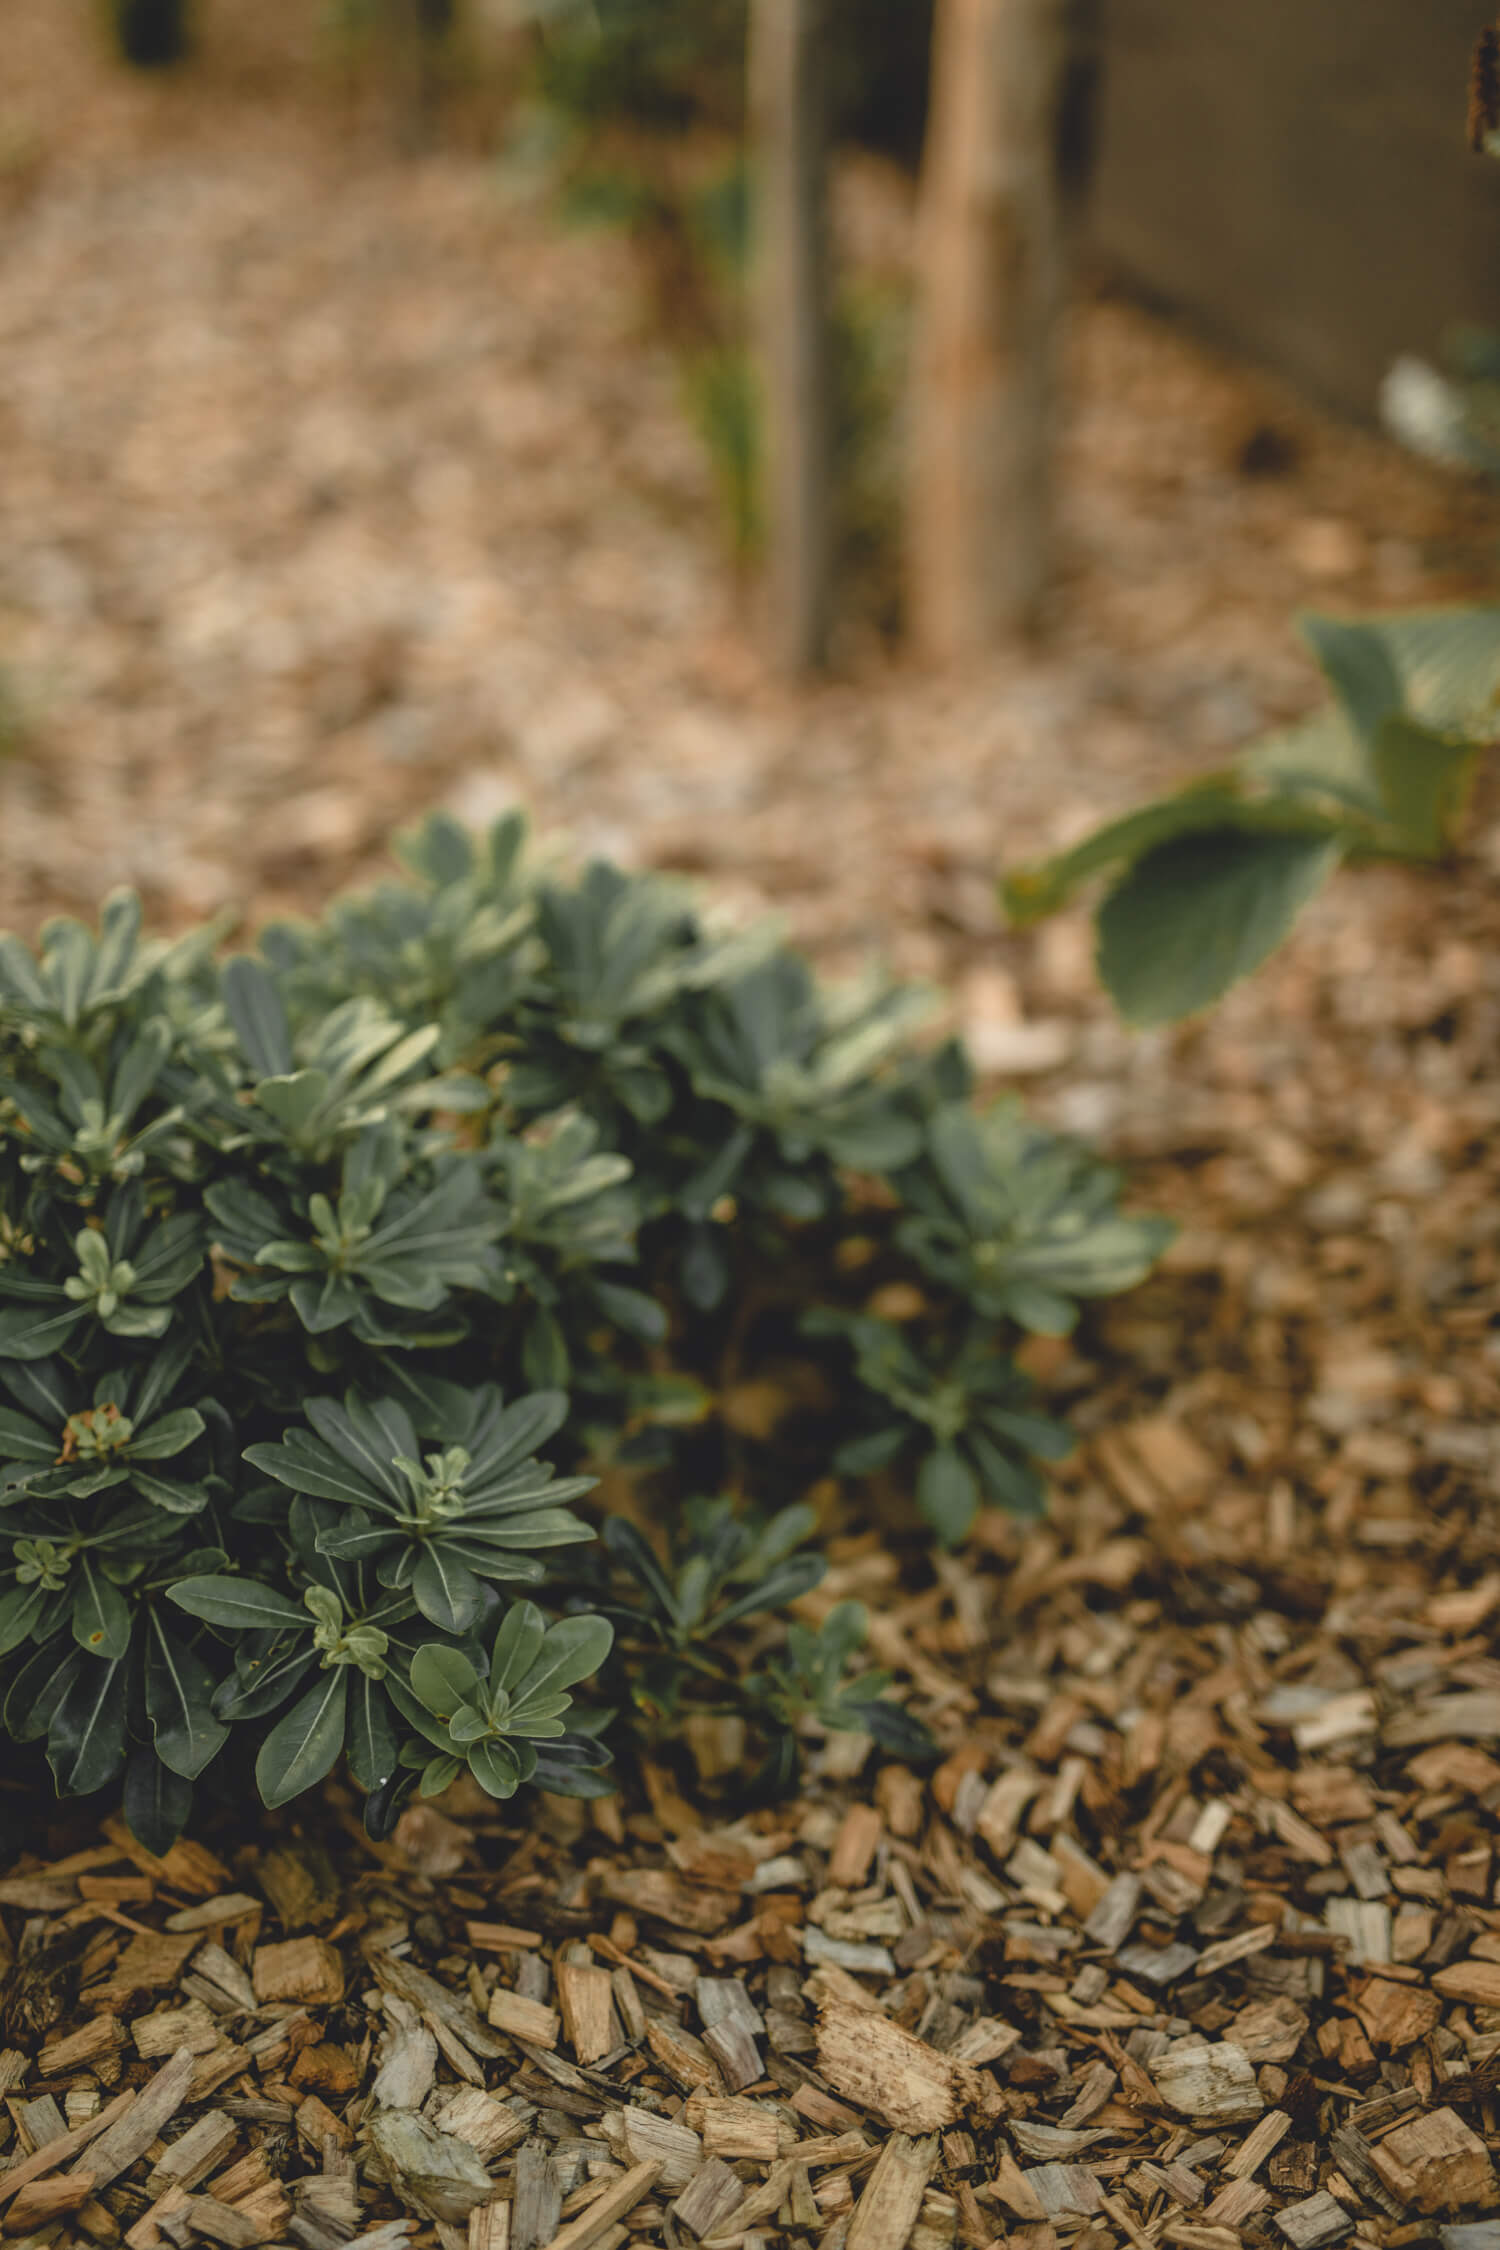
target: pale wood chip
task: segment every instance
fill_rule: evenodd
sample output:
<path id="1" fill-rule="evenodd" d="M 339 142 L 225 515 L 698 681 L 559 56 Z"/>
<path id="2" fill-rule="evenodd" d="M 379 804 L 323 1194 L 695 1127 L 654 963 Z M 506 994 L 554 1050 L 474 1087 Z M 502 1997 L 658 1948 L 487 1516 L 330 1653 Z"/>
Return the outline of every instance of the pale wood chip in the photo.
<path id="1" fill-rule="evenodd" d="M 130 2109 L 116 2118 L 90 2147 L 86 2163 L 78 2169 L 90 2172 L 99 2188 L 108 2184 L 131 2165 L 148 2149 L 188 2097 L 197 2061 L 192 2050 L 184 2047 L 167 2061 L 139 2093 Z"/>
<path id="2" fill-rule="evenodd" d="M 288 2000 L 323 2006 L 336 2006 L 344 1996 L 345 1982 L 343 1963 L 335 1947 L 317 1936 L 303 1936 L 257 1947 L 252 1960 L 252 1981 L 257 2003 Z"/>
<path id="3" fill-rule="evenodd" d="M 846 2237 L 846 2250 L 906 2250 L 921 2212 L 925 2193 L 937 2165 L 940 2149 L 936 2137 L 911 2137 L 899 2130 L 883 2145 L 861 2195 Z"/>
<path id="4" fill-rule="evenodd" d="M 873 2113 L 898 2132 L 921 2135 L 941 2131 L 969 2114 L 979 2122 L 994 2123 L 1004 2112 L 1004 2101 L 994 2081 L 974 2066 L 938 2052 L 888 2019 L 839 2003 L 829 2003 L 819 2012 L 817 2063 L 822 2076 L 851 2101 Z"/>
<path id="5" fill-rule="evenodd" d="M 1343 2241 L 1353 2230 L 1353 2219 L 1326 2190 L 1291 2206 L 1276 2214 L 1274 2223 L 1296 2250 L 1332 2250 L 1332 2246 Z"/>
<path id="6" fill-rule="evenodd" d="M 653 2160 L 640 2163 L 607 2187 L 597 2200 L 551 2237 L 546 2250 L 597 2250 L 620 2221 L 632 2212 L 656 2183 L 660 2175 L 660 2165 Z"/>

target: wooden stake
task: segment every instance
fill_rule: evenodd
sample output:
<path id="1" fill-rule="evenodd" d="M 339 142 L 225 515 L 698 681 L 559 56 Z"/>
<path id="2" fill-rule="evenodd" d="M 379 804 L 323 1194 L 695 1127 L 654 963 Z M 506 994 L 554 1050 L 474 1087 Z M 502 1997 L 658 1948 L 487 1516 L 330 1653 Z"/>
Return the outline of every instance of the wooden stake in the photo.
<path id="1" fill-rule="evenodd" d="M 1057 341 L 1063 290 L 1063 231 L 1055 142 L 1065 51 L 1065 0 L 939 0 L 935 32 L 933 94 L 922 187 L 918 312 L 913 368 L 908 567 L 910 625 L 917 649 L 931 661 L 956 664 L 981 655 L 1006 634 L 1033 626 L 1050 568 Z"/>
<path id="2" fill-rule="evenodd" d="M 748 82 L 757 179 L 756 328 L 764 433 L 768 642 L 774 663 L 788 674 L 816 671 L 826 662 L 832 588 L 831 403 L 826 196 L 826 0 L 752 0 Z"/>

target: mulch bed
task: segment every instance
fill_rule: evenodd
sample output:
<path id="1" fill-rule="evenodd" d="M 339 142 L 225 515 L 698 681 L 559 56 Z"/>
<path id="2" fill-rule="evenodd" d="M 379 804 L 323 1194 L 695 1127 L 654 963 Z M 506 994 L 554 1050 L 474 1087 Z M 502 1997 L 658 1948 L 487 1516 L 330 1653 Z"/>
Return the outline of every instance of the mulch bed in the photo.
<path id="1" fill-rule="evenodd" d="M 711 613 L 700 467 L 672 453 L 697 516 L 598 514 L 590 434 L 676 429 L 670 376 L 656 360 L 620 379 L 576 335 L 592 304 L 611 347 L 628 326 L 629 287 L 576 288 L 615 255 L 501 211 L 477 176 L 337 173 L 316 237 L 287 221 L 302 175 L 229 137 L 183 195 L 154 186 L 133 143 L 101 179 L 63 154 L 17 225 L 0 308 L 37 413 L 68 369 L 71 452 L 19 430 L 11 638 L 27 673 L 71 682 L 1 774 L 4 917 L 25 920 L 134 876 L 173 921 L 236 896 L 285 907 L 365 859 L 394 816 L 446 790 L 474 814 L 521 795 L 605 847 L 704 872 L 748 904 L 773 900 L 834 960 L 878 929 L 904 964 L 943 976 L 989 1068 L 1034 1073 L 1038 1106 L 1128 1157 L 1144 1193 L 1187 1223 L 1159 1278 L 1030 1362 L 1087 1436 L 1040 1528 L 988 1519 L 962 1559 L 933 1558 L 856 1523 L 816 1601 L 865 1600 L 875 1647 L 944 1746 L 935 1771 L 908 1772 L 847 1737 L 814 1746 L 800 1800 L 744 1816 L 733 1735 L 707 1731 L 597 1807 L 449 1795 L 375 1848 L 336 1789 L 301 1814 L 220 1816 L 157 1862 L 112 1822 L 5 1784 L 0 1890 L 0 2226 L 16 2242 L 619 2250 L 623 2244 L 833 2250 L 1380 2245 L 1499 2250 L 1500 1354 L 1498 807 L 1479 807 L 1474 861 L 1448 879 L 1350 878 L 1281 961 L 1201 1029 L 1132 1043 L 1103 1015 L 1076 920 L 1025 944 L 997 933 L 993 864 L 1051 833 L 1062 783 L 1086 812 L 1221 751 L 1310 692 L 1282 624 L 1298 590 L 1352 603 L 1467 591 L 1492 520 L 1482 502 L 1307 416 L 1303 467 L 1256 483 L 1232 466 L 1261 393 L 1116 307 L 1089 314 L 1075 512 L 1094 549 L 1059 646 L 959 690 L 877 670 L 808 703 L 769 699 Z M 192 210 L 211 264 L 255 253 L 309 320 L 324 312 L 328 242 L 372 336 L 428 337 L 427 286 L 484 305 L 503 252 L 508 320 L 445 378 L 459 426 L 439 445 L 425 362 L 367 391 L 348 338 L 224 296 L 217 331 L 245 393 L 286 418 L 264 369 L 272 331 L 309 422 L 281 485 L 262 476 L 272 443 L 218 462 L 221 379 L 195 357 L 200 289 L 180 250 Z M 409 462 L 472 462 L 499 368 L 511 386 L 493 527 L 460 478 L 425 480 L 426 544 L 410 546 Z M 116 528 L 167 494 L 203 535 L 185 608 L 174 541 L 115 551 Z M 181 297 L 181 367 L 163 367 L 142 256 Z M 127 392 L 140 419 L 125 498 L 93 465 L 123 459 L 110 418 Z M 69 326 L 118 286 L 112 368 Z M 321 599 L 331 555 L 355 587 L 346 627 Z M 415 581 L 454 589 L 416 637 Z M 154 373 L 120 386 L 123 333 Z"/>
<path id="2" fill-rule="evenodd" d="M 0 2223 L 23 2242 L 560 2249 L 641 2246 L 851 2250 L 1270 2245 L 1500 2250 L 1500 1898 L 1500 1505 L 1495 883 L 1482 855 L 1446 880 L 1352 878 L 1283 959 L 1207 1025 L 1128 1055 L 1080 1016 L 1081 1064 L 1039 1090 L 1059 1113 L 1085 1100 L 1184 1233 L 1151 1283 L 1028 1357 L 1042 1389 L 1086 1434 L 1042 1526 L 989 1517 L 959 1559 L 849 1517 L 814 1607 L 857 1596 L 873 1614 L 872 1643 L 944 1748 L 930 1772 L 885 1764 L 857 1737 L 814 1742 L 800 1799 L 751 1814 L 734 1797 L 744 1745 L 710 1725 L 595 1807 L 452 1794 L 373 1847 L 337 1789 L 298 1814 L 220 1813 L 160 1862 L 94 1811 L 5 1796 L 16 1857 L 0 1881 L 6 1967 L 0 2027 Z"/>
<path id="3" fill-rule="evenodd" d="M 1500 1794 L 1500 1576 L 1310 1540 L 1287 1483 L 1222 1459 L 1220 1419 L 1205 1406 L 1117 1423 L 1075 1465 L 1057 1521 L 1025 1536 L 988 1522 L 987 1550 L 904 1596 L 883 1541 L 852 1541 L 818 1600 L 859 1593 L 880 1605 L 875 1644 L 952 1749 L 932 1774 L 876 1764 L 864 1742 L 829 1741 L 799 1802 L 730 1822 L 694 1808 L 665 1767 L 604 1806 L 506 1810 L 463 1795 L 409 1812 L 392 1845 L 369 1845 L 343 1799 L 220 1854 L 195 1841 L 154 1860 L 113 1820 L 80 1851 L 24 1855 L 0 1885 L 17 1958 L 5 1989 L 0 2223 L 27 2242 L 467 2246 L 467 2250 L 819 2243 L 827 2250 L 1167 2243 L 1224 2250 L 1243 2240 L 1496 2248 L 1500 2131 L 1500 1925 L 1493 1859 Z M 1493 1542 L 1493 1501 L 1474 1495 L 1442 1551 Z M 701 1806 L 728 1745 L 698 1738 Z"/>

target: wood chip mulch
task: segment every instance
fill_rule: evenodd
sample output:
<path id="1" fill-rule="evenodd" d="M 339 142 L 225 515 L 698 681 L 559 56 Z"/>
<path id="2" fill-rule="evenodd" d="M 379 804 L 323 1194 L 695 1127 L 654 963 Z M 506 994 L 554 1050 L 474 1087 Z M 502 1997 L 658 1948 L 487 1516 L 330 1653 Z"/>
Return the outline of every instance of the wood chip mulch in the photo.
<path id="1" fill-rule="evenodd" d="M 1022 2250 L 1442 2245 L 1442 2250 L 1500 2250 L 1500 1924 L 1494 1859 L 1500 1796 L 1500 1571 L 1422 1586 L 1409 1562 L 1337 1563 L 1344 1586 L 1326 1604 L 1326 1557 L 1251 1550 L 1244 1510 L 1188 1421 L 1153 1413 L 1097 1439 L 1058 1522 L 1010 1542 L 1004 1576 L 945 1564 L 928 1591 L 883 1606 L 877 1653 L 901 1663 L 951 1752 L 929 1775 L 871 1762 L 867 1743 L 830 1740 L 799 1804 L 705 1827 L 665 1768 L 601 1807 L 502 1808 L 461 1794 L 409 1813 L 391 1845 L 372 1847 L 336 1791 L 311 1823 L 272 1825 L 223 1859 L 197 1841 L 153 1859 L 112 1819 L 84 1850 L 23 1856 L 0 1884 L 11 1962 L 0 2023 L 0 2229 L 25 2244 L 296 2245 L 298 2250 L 618 2250 L 627 2243 L 732 2250 L 938 2250 L 1005 2240 Z M 1164 1615 L 1151 1579 L 1227 1535 L 1260 1585 L 1240 1614 Z M 820 1599 L 872 1588 L 889 1550 L 855 1540 Z M 1259 1536 L 1274 1551 L 1288 1508 L 1273 1486 Z"/>

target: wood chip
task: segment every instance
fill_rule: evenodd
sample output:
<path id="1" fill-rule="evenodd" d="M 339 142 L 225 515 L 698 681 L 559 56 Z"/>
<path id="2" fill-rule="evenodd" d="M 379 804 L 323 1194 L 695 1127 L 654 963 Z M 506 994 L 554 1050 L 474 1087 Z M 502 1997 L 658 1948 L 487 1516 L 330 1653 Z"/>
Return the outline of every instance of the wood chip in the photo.
<path id="1" fill-rule="evenodd" d="M 613 2020 L 613 1992 L 609 1971 L 571 1961 L 558 1961 L 555 1972 L 559 2005 L 564 2029 L 579 2063 L 587 2067 L 606 2056 L 619 2042 Z M 490 2021 L 495 2021 L 492 2007 Z"/>
<path id="2" fill-rule="evenodd" d="M 137 2096 L 131 2107 L 117 2118 L 94 2141 L 80 2170 L 87 2170 L 99 2188 L 105 2186 L 133 2164 L 148 2149 L 188 2097 L 197 2061 L 191 2049 L 183 2049 L 167 2060 Z"/>
<path id="3" fill-rule="evenodd" d="M 936 2138 L 912 2137 L 899 2130 L 883 2146 L 861 2195 L 846 2237 L 845 2250 L 906 2250 L 921 2213 L 926 2190 L 936 2168 L 940 2151 Z"/>
<path id="4" fill-rule="evenodd" d="M 1453 2108 L 1444 2107 L 1396 2128 L 1373 2149 L 1372 2162 L 1391 2193 L 1403 2204 L 1424 2213 L 1460 2212 L 1468 2209 L 1493 2210 L 1500 2201 L 1500 2183 L 1484 2144 Z"/>
<path id="5" fill-rule="evenodd" d="M 1139 1875 L 1127 1873 L 1116 1876 L 1084 1924 L 1084 1934 L 1092 1944 L 1112 1955 L 1122 1944 L 1135 1922 L 1142 1894 L 1142 1884 Z"/>
<path id="6" fill-rule="evenodd" d="M 700 2240 L 723 2231 L 745 2200 L 743 2186 L 735 2172 L 719 2158 L 711 2158 L 701 2167 L 671 2206 L 674 2219 Z"/>
<path id="7" fill-rule="evenodd" d="M 660 2176 L 660 2166 L 654 2161 L 645 2161 L 636 2165 L 606 2188 L 596 2201 L 551 2237 L 547 2250 L 597 2250 L 617 2225 L 643 2201 Z"/>
<path id="8" fill-rule="evenodd" d="M 700 2133 L 687 2124 L 632 2105 L 619 2112 L 618 2145 L 612 2135 L 610 2145 L 634 2163 L 657 2163 L 660 2187 L 672 2194 L 684 2188 L 702 2166 L 705 2152 Z"/>
<path id="9" fill-rule="evenodd" d="M 1372 1977 L 1354 1997 L 1354 2010 L 1373 2046 L 1399 2052 L 1416 2044 L 1436 2028 L 1442 2016 L 1441 2002 L 1435 1993 L 1417 1986 Z"/>
<path id="10" fill-rule="evenodd" d="M 1004 2114 L 1004 2100 L 994 2082 L 973 2066 L 941 2054 L 888 2019 L 842 2003 L 830 2003 L 819 2012 L 817 2057 L 819 2071 L 846 2099 L 870 2111 L 897 2132 L 918 2135 L 940 2132 L 966 2116 L 991 2124 Z"/>
<path id="11" fill-rule="evenodd" d="M 1331 2246 L 1341 2242 L 1353 2231 L 1353 2220 L 1340 2204 L 1325 2190 L 1276 2214 L 1275 2224 L 1293 2246 L 1293 2250 L 1331 2250 Z"/>
<path id="12" fill-rule="evenodd" d="M 1259 2117 L 1265 2105 L 1249 2058 L 1242 2048 L 1227 2040 L 1216 2043 L 1182 2041 L 1152 2063 L 1151 2072 L 1162 2099 L 1169 2107 L 1199 2122 L 1227 2123 Z"/>
<path id="13" fill-rule="evenodd" d="M 1432 1989 L 1443 1997 L 1471 2005 L 1500 2008 L 1500 1961 L 1486 1961 L 1475 1958 L 1438 1969 L 1432 1979 Z"/>
<path id="14" fill-rule="evenodd" d="M 555 2047 L 562 2028 L 562 2019 L 558 2013 L 544 2004 L 502 1987 L 497 1987 L 490 1995 L 488 2013 L 490 2025 L 512 2037 L 548 2049 Z"/>
<path id="15" fill-rule="evenodd" d="M 1283 2111 L 1273 2110 L 1263 2117 L 1232 2156 L 1225 2160 L 1224 2169 L 1232 2178 L 1249 2178 L 1256 2172 L 1291 2130 L 1292 2119 Z"/>
<path id="16" fill-rule="evenodd" d="M 864 1882 L 883 1834 L 884 1824 L 880 1813 L 873 1805 L 855 1804 L 846 1812 L 830 1855 L 827 1878 L 830 1885 L 846 1890 L 855 1890 Z"/>
<path id="17" fill-rule="evenodd" d="M 50 2228 L 77 2211 L 93 2197 L 95 2176 L 85 2171 L 65 2176 L 35 2179 L 18 2192 L 5 2215 L 4 2231 L 15 2234 L 30 2233 L 33 2229 Z"/>
<path id="18" fill-rule="evenodd" d="M 192 2187 L 224 2164 L 239 2135 L 234 2122 L 220 2112 L 210 2111 L 197 2118 L 181 2136 L 167 2146 L 145 2181 L 149 2193 L 160 2197 L 169 2186 Z"/>
<path id="19" fill-rule="evenodd" d="M 342 1960 L 336 1948 L 317 1936 L 304 1936 L 257 1947 L 252 1960 L 252 1982 L 258 2004 L 289 1999 L 332 2007 L 343 1999 L 345 1981 Z"/>

